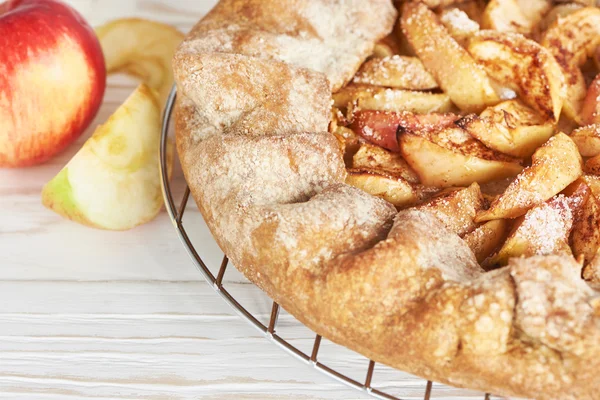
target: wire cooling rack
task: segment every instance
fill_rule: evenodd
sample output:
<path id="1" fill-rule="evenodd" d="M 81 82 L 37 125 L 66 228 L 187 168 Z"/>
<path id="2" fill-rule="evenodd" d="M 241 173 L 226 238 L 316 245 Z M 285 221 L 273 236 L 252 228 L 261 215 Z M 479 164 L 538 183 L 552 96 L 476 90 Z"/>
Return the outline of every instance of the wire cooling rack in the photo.
<path id="1" fill-rule="evenodd" d="M 167 211 L 178 234 L 193 262 L 216 293 L 242 318 L 261 333 L 265 338 L 307 365 L 350 387 L 377 399 L 394 400 L 403 400 L 375 387 L 373 380 L 375 362 L 370 360 L 364 373 L 364 381 L 359 381 L 331 368 L 319 361 L 318 357 L 321 344 L 322 337 L 316 333 L 312 346 L 312 350 L 309 354 L 302 351 L 279 335 L 276 330 L 280 308 L 277 303 L 273 301 L 269 320 L 267 324 L 262 323 L 259 319 L 245 308 L 224 286 L 223 279 L 228 266 L 228 258 L 224 254 L 219 268 L 209 268 L 205 263 L 189 237 L 184 226 L 183 219 L 190 194 L 189 186 L 186 186 L 183 196 L 177 207 L 170 185 L 166 166 L 168 135 L 171 117 L 177 94 L 175 86 L 171 92 L 164 111 L 160 144 L 160 162 L 162 191 Z M 433 386 L 431 381 L 426 382 L 423 399 L 427 400 L 431 399 Z M 488 393 L 481 397 L 486 400 L 492 399 Z"/>

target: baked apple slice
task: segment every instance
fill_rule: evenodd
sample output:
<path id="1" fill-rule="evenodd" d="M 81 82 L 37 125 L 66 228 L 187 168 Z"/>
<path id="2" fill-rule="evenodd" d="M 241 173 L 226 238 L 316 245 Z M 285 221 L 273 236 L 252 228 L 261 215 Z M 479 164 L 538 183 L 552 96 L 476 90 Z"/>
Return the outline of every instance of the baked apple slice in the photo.
<path id="1" fill-rule="evenodd" d="M 397 112 L 407 111 L 418 114 L 441 113 L 449 112 L 452 108 L 452 102 L 447 94 L 392 89 L 378 88 L 365 95 L 356 98 L 356 109 L 361 110 L 392 111 Z"/>
<path id="2" fill-rule="evenodd" d="M 588 88 L 582 107 L 581 116 L 581 124 L 600 124 L 600 73 L 594 79 Z"/>
<path id="3" fill-rule="evenodd" d="M 498 103 L 500 99 L 493 88 L 489 78 L 483 70 L 460 44 L 454 39 L 443 25 L 439 22 L 437 16 L 425 4 L 418 2 L 405 2 L 401 18 L 401 27 L 409 42 L 427 70 L 433 75 L 443 91 L 449 95 L 452 102 L 462 110 L 469 112 L 478 112 L 490 105 Z"/>
<path id="4" fill-rule="evenodd" d="M 462 46 L 463 46 L 472 35 L 480 29 L 480 25 L 476 21 L 472 20 L 466 12 L 457 8 L 451 8 L 442 11 L 440 15 L 440 21 L 448 31 L 453 38 Z"/>
<path id="5" fill-rule="evenodd" d="M 352 159 L 354 155 L 359 149 L 361 145 L 361 139 L 350 129 L 346 127 L 342 126 L 337 126 L 332 132 L 338 141 L 340 145 L 340 149 L 344 157 L 344 161 L 346 166 L 352 166 Z"/>
<path id="6" fill-rule="evenodd" d="M 352 168 L 347 171 L 346 183 L 350 185 L 358 188 L 370 194 L 381 198 L 389 202 L 398 208 L 402 208 L 410 206 L 416 203 L 419 199 L 417 192 L 410 183 L 400 176 L 395 176 L 387 172 L 379 170 L 363 168 L 357 169 Z"/>
<path id="7" fill-rule="evenodd" d="M 411 183 L 420 183 L 417 175 L 406 162 L 399 153 L 395 153 L 378 146 L 372 145 L 367 143 L 363 143 L 353 157 L 352 168 L 359 169 L 374 169 L 386 172 L 395 176 L 399 176 Z"/>
<path id="8" fill-rule="evenodd" d="M 536 26 L 548 12 L 552 6 L 552 1 L 546 0 L 517 0 L 517 4 L 518 4 L 523 14 L 527 20 L 531 21 L 532 26 Z"/>
<path id="9" fill-rule="evenodd" d="M 600 124 L 594 124 L 579 128 L 573 131 L 570 136 L 577 146 L 581 155 L 584 157 L 593 157 L 600 154 Z"/>
<path id="10" fill-rule="evenodd" d="M 572 184 L 565 192 L 569 192 L 580 193 L 582 201 L 580 212 L 576 214 L 571 235 L 571 246 L 575 257 L 584 259 L 584 266 L 591 262 L 596 255 L 600 246 L 600 203 L 587 184 L 581 179 Z"/>
<path id="11" fill-rule="evenodd" d="M 585 168 L 584 168 L 586 173 L 598 176 L 600 176 L 600 155 L 596 155 L 585 162 Z"/>
<path id="12" fill-rule="evenodd" d="M 161 111 L 157 96 L 153 90 L 142 83 L 104 124 L 98 127 L 93 135 L 63 169 L 43 188 L 42 201 L 45 206 L 63 216 L 76 222 L 98 228 L 113 230 L 126 230 L 152 220 L 159 212 L 163 203 L 161 192 L 159 167 L 157 159 L 161 128 Z"/>
<path id="13" fill-rule="evenodd" d="M 399 42 L 394 33 L 393 32 L 388 35 L 375 44 L 372 55 L 373 58 L 380 58 L 391 57 L 400 54 L 401 50 Z"/>
<path id="14" fill-rule="evenodd" d="M 397 138 L 397 132 L 399 126 L 412 131 L 425 131 L 437 129 L 453 125 L 455 121 L 459 118 L 457 115 L 449 113 L 445 114 L 423 114 L 421 115 L 409 112 L 386 112 L 366 110 L 362 110 L 354 113 L 352 123 L 350 127 L 355 133 L 372 143 L 389 150 L 398 152 L 399 148 Z"/>
<path id="15" fill-rule="evenodd" d="M 344 127 L 349 124 L 345 117 L 341 111 L 341 110 L 336 107 L 332 107 L 331 109 L 329 126 L 328 127 L 328 131 L 332 133 L 336 131 L 338 127 Z"/>
<path id="16" fill-rule="evenodd" d="M 503 218 L 515 218 L 524 214 L 530 209 L 548 200 L 560 192 L 582 175 L 582 159 L 574 142 L 566 134 L 560 133 L 551 138 L 532 155 L 532 165 L 527 168 L 511 183 L 503 194 L 490 206 L 489 210 L 483 212 L 475 218 L 479 222 Z"/>
<path id="17" fill-rule="evenodd" d="M 483 183 L 497 180 L 517 175 L 523 169 L 518 160 L 499 153 L 489 149 L 472 137 L 462 129 L 457 127 L 450 127 L 431 132 L 405 130 L 398 138 L 401 152 L 405 160 L 416 172 L 424 185 L 439 187 L 467 186 L 475 182 Z"/>
<path id="18" fill-rule="evenodd" d="M 462 1 L 457 1 L 449 7 L 445 7 L 442 11 L 447 10 L 451 10 L 455 9 L 465 13 L 471 20 L 475 22 L 479 25 L 481 25 L 481 16 L 485 7 L 485 2 L 478 0 L 460 0 Z"/>
<path id="19" fill-rule="evenodd" d="M 182 42 L 184 35 L 173 27 L 157 22 L 133 18 L 115 20 L 96 28 L 96 33 L 99 39 L 105 58 L 107 72 L 122 72 L 136 76 L 159 93 L 161 104 L 164 104 L 173 84 L 173 75 L 171 64 L 176 47 Z"/>
<path id="20" fill-rule="evenodd" d="M 550 52 L 536 42 L 516 33 L 485 30 L 474 34 L 468 46 L 468 50 L 475 60 L 485 69 L 489 76 L 501 84 L 517 92 L 524 102 L 548 118 L 557 121 L 560 115 L 564 97 L 563 83 L 564 79 L 560 67 Z"/>
<path id="21" fill-rule="evenodd" d="M 600 43 L 600 9 L 593 7 L 587 7 L 576 11 L 563 18 L 558 18 L 546 32 L 541 42 L 543 46 L 547 48 L 557 61 L 565 79 L 566 87 L 566 96 L 564 100 L 564 112 L 569 118 L 579 121 L 586 92 L 586 85 L 584 77 L 579 67 L 584 63 L 586 59 L 594 53 Z"/>
<path id="22" fill-rule="evenodd" d="M 600 176 L 585 174 L 581 178 L 586 184 L 590 189 L 592 194 L 598 199 L 600 199 Z"/>
<path id="23" fill-rule="evenodd" d="M 532 21 L 527 18 L 516 0 L 490 0 L 484 10 L 482 17 L 482 28 L 486 29 L 490 29 L 503 32 L 515 32 L 525 34 L 531 33 L 533 26 Z"/>
<path id="24" fill-rule="evenodd" d="M 588 265 L 584 266 L 582 274 L 583 277 L 595 290 L 600 291 L 600 250 Z"/>
<path id="25" fill-rule="evenodd" d="M 433 77 L 425 68 L 422 63 L 418 58 L 405 56 L 393 55 L 394 56 L 381 58 L 373 58 L 365 62 L 356 73 L 353 79 L 354 84 L 359 84 L 389 87 L 397 89 L 418 90 L 428 90 L 437 88 L 438 84 Z"/>
<path id="26" fill-rule="evenodd" d="M 516 221 L 512 231 L 499 251 L 486 262 L 486 267 L 506 265 L 511 257 L 528 257 L 536 255 L 567 254 L 572 254 L 569 244 L 569 237 L 578 208 L 581 204 L 581 197 L 567 197 L 561 194 L 544 203 L 537 205 Z"/>
<path id="27" fill-rule="evenodd" d="M 596 68 L 596 70 L 600 70 L 600 47 L 596 49 L 596 50 L 592 55 L 592 60 L 593 64 Z"/>
<path id="28" fill-rule="evenodd" d="M 489 221 L 479 226 L 471 232 L 465 235 L 463 238 L 475 255 L 477 260 L 481 264 L 485 260 L 500 247 L 507 237 L 509 223 L 505 220 L 500 219 Z"/>
<path id="29" fill-rule="evenodd" d="M 536 149 L 548 140 L 554 132 L 554 124 L 549 120 L 517 100 L 509 100 L 486 109 L 479 115 L 471 114 L 457 121 L 456 124 L 490 148 L 518 158 L 528 158 L 534 153 Z"/>
<path id="30" fill-rule="evenodd" d="M 452 107 L 452 103 L 448 95 L 441 93 L 434 93 L 404 90 L 386 88 L 371 86 L 356 86 L 352 85 L 342 89 L 333 95 L 334 102 L 334 106 L 353 111 L 348 111 L 349 116 L 357 110 L 393 111 L 397 112 L 406 111 L 421 114 L 425 114 L 449 111 Z"/>
<path id="31" fill-rule="evenodd" d="M 537 27 L 538 33 L 543 33 L 549 29 L 559 18 L 563 18 L 584 7 L 584 6 L 575 2 L 568 2 L 564 3 L 560 3 L 553 6 L 544 16 L 540 22 Z"/>
<path id="32" fill-rule="evenodd" d="M 448 192 L 437 196 L 424 205 L 417 207 L 417 209 L 429 211 L 442 221 L 447 228 L 461 237 L 475 229 L 477 225 L 474 221 L 476 214 L 484 209 L 484 199 L 479 186 L 477 183 L 473 183 L 469 187 Z"/>

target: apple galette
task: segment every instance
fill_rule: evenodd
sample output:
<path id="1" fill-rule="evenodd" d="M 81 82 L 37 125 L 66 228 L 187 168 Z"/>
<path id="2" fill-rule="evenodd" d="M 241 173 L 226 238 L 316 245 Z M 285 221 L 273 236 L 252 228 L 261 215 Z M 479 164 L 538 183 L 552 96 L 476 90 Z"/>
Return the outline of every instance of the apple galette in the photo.
<path id="1" fill-rule="evenodd" d="M 600 301 L 595 287 L 600 281 L 600 79 L 594 79 L 600 65 L 600 10 L 588 2 L 497 0 L 483 1 L 297 0 L 222 0 L 191 32 L 175 54 L 174 71 L 178 89 L 176 120 L 178 154 L 193 196 L 217 242 L 236 267 L 293 315 L 318 333 L 375 360 L 432 380 L 499 394 L 546 399 L 598 399 L 600 394 Z"/>

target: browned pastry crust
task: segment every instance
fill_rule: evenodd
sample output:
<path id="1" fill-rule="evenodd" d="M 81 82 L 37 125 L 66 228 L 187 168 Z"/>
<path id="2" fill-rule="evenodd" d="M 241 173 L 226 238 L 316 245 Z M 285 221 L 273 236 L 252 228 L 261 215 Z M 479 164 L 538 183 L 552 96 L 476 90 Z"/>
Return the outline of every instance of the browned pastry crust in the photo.
<path id="1" fill-rule="evenodd" d="M 245 0 L 223 0 L 194 29 L 175 56 L 174 69 L 180 95 L 176 115 L 177 149 L 193 196 L 216 240 L 238 269 L 311 329 L 372 359 L 435 381 L 502 394 L 547 399 L 600 399 L 600 308 L 596 293 L 579 278 L 580 265 L 570 258 L 554 256 L 513 259 L 508 267 L 484 274 L 467 244 L 427 210 L 397 211 L 391 205 L 343 183 L 346 172 L 336 139 L 327 132 L 331 92 L 348 81 L 377 41 L 390 31 L 397 15 L 389 0 Z"/>

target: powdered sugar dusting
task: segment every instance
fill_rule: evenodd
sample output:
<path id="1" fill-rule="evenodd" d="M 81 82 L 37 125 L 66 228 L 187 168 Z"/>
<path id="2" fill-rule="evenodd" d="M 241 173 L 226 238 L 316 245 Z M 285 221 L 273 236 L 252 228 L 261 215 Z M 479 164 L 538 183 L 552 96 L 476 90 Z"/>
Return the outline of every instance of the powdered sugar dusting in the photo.
<path id="1" fill-rule="evenodd" d="M 184 159 L 184 163 L 192 165 L 186 176 L 192 188 L 203 188 L 193 194 L 205 207 L 205 213 L 214 219 L 221 236 L 232 244 L 232 249 L 250 249 L 254 247 L 250 244 L 251 232 L 262 223 L 267 212 L 265 206 L 283 203 L 304 202 L 330 184 L 344 179 L 345 171 L 335 138 L 328 134 L 305 134 L 299 133 L 291 136 L 267 136 L 252 138 L 236 135 L 230 135 L 222 137 L 214 136 L 206 140 L 196 149 L 185 155 L 195 160 L 205 160 L 206 166 Z M 256 187 L 265 189 L 257 192 Z M 237 254 L 229 254 L 233 258 Z"/>
<path id="2" fill-rule="evenodd" d="M 277 59 L 301 67 L 307 68 L 326 74 L 332 90 L 337 90 L 350 80 L 360 64 L 372 52 L 375 41 L 385 36 L 391 29 L 396 18 L 396 11 L 388 0 L 352 0 L 324 2 L 307 1 L 297 2 L 292 6 L 280 0 L 258 2 L 254 3 L 256 17 L 249 24 L 245 15 L 236 14 L 237 7 L 231 5 L 232 1 L 221 1 L 218 6 L 220 12 L 232 14 L 227 17 L 208 18 L 200 22 L 193 30 L 182 46 L 179 52 L 207 53 L 236 53 L 254 57 Z"/>
<path id="3" fill-rule="evenodd" d="M 471 19 L 469 17 L 465 12 L 457 8 L 452 8 L 445 11 L 440 15 L 440 21 L 452 35 L 456 40 L 463 41 L 469 38 L 473 33 L 478 31 L 480 28 L 479 24 Z"/>
<path id="4" fill-rule="evenodd" d="M 184 53 L 177 56 L 174 70 L 180 92 L 195 105 L 195 112 L 199 119 L 208 122 L 198 127 L 198 138 L 205 138 L 211 135 L 227 133 L 240 133 L 254 135 L 286 133 L 293 129 L 315 132 L 327 131 L 330 110 L 328 82 L 323 75 L 309 70 L 292 67 L 280 62 L 269 61 L 232 54 L 215 54 L 194 56 Z"/>
<path id="5" fill-rule="evenodd" d="M 401 237 L 408 242 L 407 248 L 416 247 L 418 259 L 417 264 L 424 268 L 435 268 L 441 271 L 444 280 L 463 282 L 469 281 L 483 272 L 466 243 L 446 228 L 440 220 L 427 210 L 408 209 L 398 213 L 394 227 L 390 233 L 390 237 Z"/>
<path id="6" fill-rule="evenodd" d="M 364 63 L 354 77 L 353 82 L 357 84 L 363 84 L 392 87 L 401 89 L 424 90 L 437 88 L 437 83 L 431 74 L 426 70 L 419 58 L 396 55 L 387 57 L 381 58 L 374 58 Z"/>
<path id="7" fill-rule="evenodd" d="M 568 255 L 571 252 L 568 244 L 568 240 L 571 230 L 574 218 L 574 213 L 581 205 L 583 199 L 577 198 L 569 198 L 563 195 L 559 195 L 546 203 L 544 203 L 532 209 L 526 214 L 523 222 L 514 235 L 521 238 L 530 246 L 524 256 L 555 254 L 566 252 Z"/>
<path id="8" fill-rule="evenodd" d="M 557 256 L 539 256 L 526 259 L 513 259 L 509 266 L 518 294 L 518 301 L 516 309 L 516 323 L 526 334 L 559 351 L 564 351 L 580 355 L 584 353 L 589 345 L 598 339 L 598 329 L 591 321 L 594 311 L 590 303 L 598 295 L 580 279 L 580 266 L 571 257 Z"/>

